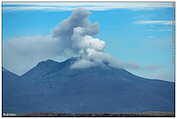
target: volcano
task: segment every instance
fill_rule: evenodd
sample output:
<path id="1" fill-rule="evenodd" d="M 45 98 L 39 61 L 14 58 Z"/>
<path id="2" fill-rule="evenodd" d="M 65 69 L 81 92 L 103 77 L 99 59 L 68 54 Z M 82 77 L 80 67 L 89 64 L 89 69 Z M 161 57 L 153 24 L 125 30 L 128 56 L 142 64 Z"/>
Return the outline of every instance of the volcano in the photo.
<path id="1" fill-rule="evenodd" d="M 48 60 L 40 62 L 33 68 L 21 76 L 12 75 L 12 73 L 3 71 L 3 88 L 3 96 L 6 99 L 3 99 L 3 112 L 16 113 L 43 112 L 52 112 L 75 113 L 94 113 L 105 112 L 109 113 L 126 112 L 138 112 L 153 111 L 174 112 L 175 94 L 175 83 L 171 82 L 154 79 L 148 79 L 137 76 L 121 68 L 115 68 L 110 66 L 106 63 L 103 65 L 99 65 L 91 67 L 85 68 L 78 68 L 74 69 L 70 66 L 80 59 L 78 58 L 71 58 L 63 62 L 57 62 L 52 60 Z M 11 89 L 7 89 L 8 86 Z"/>

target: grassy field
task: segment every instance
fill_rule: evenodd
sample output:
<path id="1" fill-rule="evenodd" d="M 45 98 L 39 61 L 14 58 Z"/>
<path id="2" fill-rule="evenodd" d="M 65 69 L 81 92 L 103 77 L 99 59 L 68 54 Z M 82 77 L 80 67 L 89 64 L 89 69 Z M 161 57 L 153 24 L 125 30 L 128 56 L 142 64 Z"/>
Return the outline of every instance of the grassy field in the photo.
<path id="1" fill-rule="evenodd" d="M 4 117 L 8 116 L 12 117 L 10 116 L 17 117 L 175 117 L 175 113 L 173 112 L 158 112 L 154 111 L 152 112 L 139 112 L 123 113 L 79 113 L 81 114 L 77 113 L 56 113 L 40 112 L 28 113 L 24 114 L 8 115 L 3 115 Z"/>

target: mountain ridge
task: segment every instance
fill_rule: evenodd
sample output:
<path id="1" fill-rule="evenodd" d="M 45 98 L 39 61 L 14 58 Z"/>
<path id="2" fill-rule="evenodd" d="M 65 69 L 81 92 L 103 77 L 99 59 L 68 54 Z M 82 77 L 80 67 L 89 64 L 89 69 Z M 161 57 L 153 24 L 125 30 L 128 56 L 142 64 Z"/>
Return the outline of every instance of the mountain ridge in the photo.
<path id="1" fill-rule="evenodd" d="M 140 77 L 137 76 L 129 72 L 124 69 L 118 68 L 109 68 L 101 67 L 97 66 L 88 68 L 75 69 L 69 68 L 73 63 L 77 61 L 77 58 L 71 58 L 62 62 L 58 62 L 50 60 L 43 61 L 39 63 L 29 71 L 20 77 L 19 80 L 14 83 L 12 91 L 13 93 L 13 101 L 10 105 L 11 109 L 5 109 L 6 112 L 24 113 L 29 112 L 62 112 L 69 113 L 102 112 L 132 112 L 155 111 L 174 111 L 174 93 L 175 83 L 159 80 L 152 80 Z"/>
<path id="2" fill-rule="evenodd" d="M 74 63 L 72 62 L 75 62 L 81 59 L 80 57 L 72 57 L 68 59 L 64 61 L 60 62 L 50 59 L 45 60 L 40 62 L 35 66 L 31 69 L 22 75 L 20 76 L 22 77 L 27 74 L 33 69 L 36 67 L 45 68 L 49 68 L 46 66 L 56 66 L 56 68 L 59 68 L 55 70 L 61 70 L 59 69 L 65 67 L 65 65 L 72 64 Z M 125 71 L 131 75 L 134 75 L 138 77 L 143 78 L 143 77 L 136 75 L 122 68 L 118 68 L 120 69 L 124 71 Z M 158 80 L 163 81 L 165 80 L 155 79 L 145 78 L 143 79 Z M 117 71 L 117 68 L 112 67 L 108 65 L 107 66 L 112 69 L 116 69 Z M 169 82 L 171 81 L 166 81 L 166 80 L 164 81 Z M 77 69 L 78 68 L 74 69 L 77 70 Z M 63 66 L 58 66 L 61 65 Z"/>

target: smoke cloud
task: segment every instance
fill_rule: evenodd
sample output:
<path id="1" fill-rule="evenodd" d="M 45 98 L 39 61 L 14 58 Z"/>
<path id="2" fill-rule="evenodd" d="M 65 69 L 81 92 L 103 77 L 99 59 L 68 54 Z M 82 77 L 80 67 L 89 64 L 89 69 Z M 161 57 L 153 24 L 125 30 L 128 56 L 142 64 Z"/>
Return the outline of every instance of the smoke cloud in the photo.
<path id="1" fill-rule="evenodd" d="M 137 69 L 142 68 L 138 65 L 133 63 L 129 63 L 121 62 L 115 59 L 111 55 L 104 53 L 104 49 L 106 45 L 104 41 L 94 37 L 99 32 L 99 28 L 98 23 L 91 23 L 88 18 L 91 13 L 84 9 L 75 9 L 70 17 L 59 23 L 50 35 L 43 36 L 21 37 L 6 41 L 3 41 L 3 63 L 4 67 L 9 69 L 9 70 L 18 74 L 23 74 L 38 63 L 43 60 L 49 59 L 62 60 L 71 57 L 78 56 L 82 58 L 70 67 L 73 68 L 86 68 L 98 65 L 104 66 L 106 64 L 113 67 L 120 68 L 132 68 Z"/>
<path id="2" fill-rule="evenodd" d="M 86 10 L 82 9 L 76 9 L 78 10 L 74 10 L 71 16 L 67 19 L 60 23 L 55 29 L 53 33 L 53 37 L 56 39 L 58 39 L 60 47 L 63 47 L 63 50 L 67 49 L 71 50 L 74 54 L 81 56 L 90 54 L 90 51 L 94 50 L 95 51 L 103 51 L 103 50 L 105 46 L 105 42 L 99 39 L 93 37 L 99 32 L 98 24 L 96 23 L 91 23 L 88 19 L 88 18 L 90 14 L 91 13 Z"/>

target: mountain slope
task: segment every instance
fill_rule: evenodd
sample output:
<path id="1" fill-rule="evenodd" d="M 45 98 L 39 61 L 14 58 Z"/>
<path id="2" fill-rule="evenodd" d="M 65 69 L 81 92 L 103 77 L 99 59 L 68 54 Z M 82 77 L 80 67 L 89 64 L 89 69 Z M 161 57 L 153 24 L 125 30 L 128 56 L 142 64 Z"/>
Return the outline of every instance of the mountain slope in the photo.
<path id="1" fill-rule="evenodd" d="M 68 113 L 91 112 L 132 112 L 155 111 L 174 111 L 174 83 L 165 81 L 157 80 L 152 80 L 139 77 L 134 75 L 123 69 L 114 68 L 107 65 L 103 67 L 101 66 L 89 67 L 91 68 L 71 69 L 70 66 L 79 59 L 77 58 L 72 58 L 60 63 L 50 60 L 45 61 L 41 62 L 35 67 L 28 72 L 21 76 L 19 83 L 15 86 L 14 99 L 15 104 L 12 105 L 16 108 L 12 111 L 16 113 L 29 112 L 64 112 Z"/>
<path id="2" fill-rule="evenodd" d="M 11 79 L 9 80 L 13 80 L 19 77 L 19 76 L 11 72 L 4 68 L 2 68 L 3 79 L 6 80 Z"/>
<path id="3" fill-rule="evenodd" d="M 6 112 L 6 110 L 12 110 L 11 106 L 12 108 L 13 95 L 13 91 L 14 83 L 16 83 L 15 79 L 16 80 L 18 80 L 19 76 L 11 72 L 4 68 L 2 68 L 2 78 L 3 82 L 2 80 L 3 84 L 2 82 L 3 89 L 3 93 L 2 91 L 3 95 L 3 112 Z"/>

